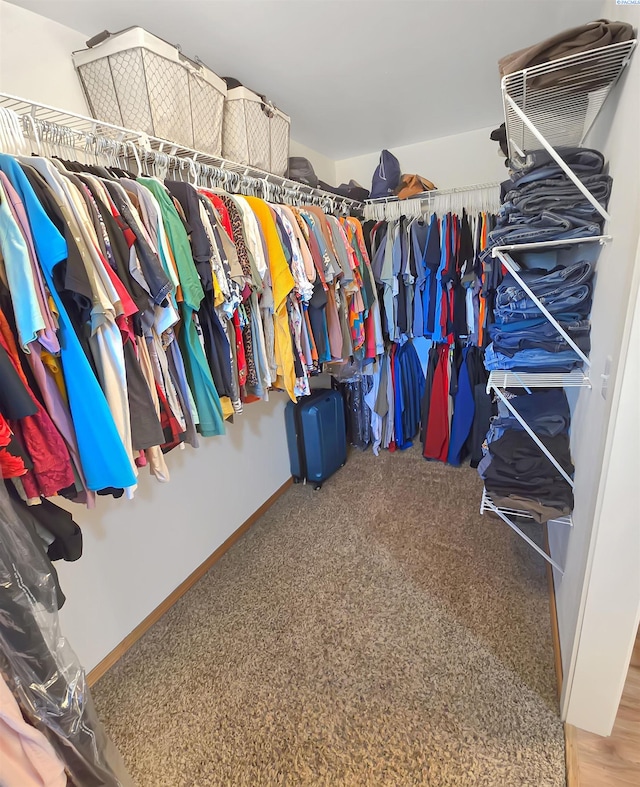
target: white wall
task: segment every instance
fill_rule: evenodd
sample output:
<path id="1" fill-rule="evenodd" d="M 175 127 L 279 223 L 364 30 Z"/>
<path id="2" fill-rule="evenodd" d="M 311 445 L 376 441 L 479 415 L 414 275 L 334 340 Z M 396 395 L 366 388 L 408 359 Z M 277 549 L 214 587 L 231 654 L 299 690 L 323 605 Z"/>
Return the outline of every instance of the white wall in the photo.
<path id="1" fill-rule="evenodd" d="M 85 99 L 71 59 L 71 52 L 85 47 L 86 35 L 22 8 L 0 0 L 0 91 L 82 114 L 88 114 Z"/>
<path id="2" fill-rule="evenodd" d="M 640 618 L 640 497 L 638 448 L 640 444 L 640 407 L 638 400 L 640 379 L 640 243 L 636 257 L 634 308 L 626 351 L 623 355 L 617 389 L 619 396 L 614 404 L 615 411 L 614 424 L 608 436 L 605 462 L 596 511 L 596 524 L 588 584 L 585 595 L 576 652 L 567 692 L 566 721 L 601 735 L 610 734 L 623 690 Z"/>
<path id="3" fill-rule="evenodd" d="M 166 457 L 172 478 L 168 484 L 160 484 L 143 470 L 134 501 L 99 499 L 95 510 L 88 511 L 64 502 L 84 531 L 84 554 L 77 563 L 56 563 L 67 601 L 61 613 L 62 628 L 86 669 L 91 669 L 129 633 L 286 481 L 290 474 L 284 426 L 284 394 L 272 394 L 270 402 L 248 404 L 223 437 L 202 438 L 199 449 L 174 450 Z"/>
<path id="4" fill-rule="evenodd" d="M 89 115 L 87 104 L 71 59 L 71 52 L 85 48 L 86 35 L 33 12 L 0 0 L 0 91 L 12 94 L 73 112 Z M 333 186 L 335 179 L 335 161 L 292 139 L 290 145 L 290 156 L 304 156 L 310 160 L 319 178 Z M 25 57 L 26 52 L 38 54 L 34 56 Z"/>
<path id="5" fill-rule="evenodd" d="M 638 479 L 637 441 L 632 438 L 637 410 L 637 392 L 620 394 L 634 380 L 632 367 L 623 381 L 624 364 L 637 362 L 637 342 L 631 344 L 630 357 L 625 353 L 630 334 L 638 273 L 636 255 L 640 225 L 638 194 L 640 179 L 640 59 L 636 51 L 629 68 L 605 106 L 586 143 L 604 151 L 614 183 L 609 209 L 612 218 L 606 229 L 614 238 L 600 254 L 592 315 L 591 379 L 595 383 L 592 391 L 581 390 L 572 421 L 572 454 L 576 466 L 574 528 L 550 528 L 549 537 L 552 554 L 565 568 L 564 576 L 555 573 L 557 609 L 564 671 L 563 713 L 572 724 L 603 734 L 609 734 L 626 669 L 620 674 L 620 664 L 629 654 L 625 644 L 621 652 L 619 643 L 632 640 L 635 632 L 630 622 L 640 604 L 637 568 L 629 574 L 629 563 L 614 560 L 615 546 L 622 551 L 637 549 L 638 507 L 637 499 Z M 640 9 L 607 2 L 601 16 L 630 22 L 637 27 L 640 22 Z M 627 471 L 628 492 L 620 496 L 615 485 L 626 433 L 628 453 L 621 462 Z M 601 395 L 601 378 L 609 357 L 612 363 L 607 399 Z M 598 566 L 600 584 L 591 586 L 592 572 Z"/>
<path id="6" fill-rule="evenodd" d="M 166 457 L 172 478 L 168 485 L 159 484 L 143 469 L 134 501 L 100 498 L 94 511 L 67 504 L 84 533 L 84 554 L 78 562 L 56 564 L 67 600 L 61 614 L 63 630 L 87 671 L 94 667 L 269 497 L 290 477 L 282 411 L 286 400 L 282 394 L 273 394 L 269 403 L 247 404 L 244 414 L 237 416 L 224 437 L 203 438 L 199 449 L 174 450 Z M 84 46 L 84 35 L 8 3 L 0 1 L 0 91 L 12 93 L 81 113 L 86 113 L 84 99 L 71 62 L 70 51 Z"/>
<path id="7" fill-rule="evenodd" d="M 289 156 L 301 156 L 307 158 L 311 163 L 318 178 L 326 183 L 330 185 L 337 185 L 336 178 L 336 162 L 312 149 L 292 139 L 291 138 Z"/>
<path id="8" fill-rule="evenodd" d="M 430 180 L 438 187 L 444 189 L 484 183 L 498 182 L 507 178 L 508 174 L 504 164 L 505 159 L 498 152 L 498 144 L 488 138 L 493 128 L 481 128 L 472 131 L 390 149 L 398 159 L 403 173 L 419 174 Z M 379 162 L 380 150 L 336 162 L 336 178 L 338 184 L 353 179 L 370 190 L 373 173 Z M 502 121 L 496 119 L 496 127 Z"/>

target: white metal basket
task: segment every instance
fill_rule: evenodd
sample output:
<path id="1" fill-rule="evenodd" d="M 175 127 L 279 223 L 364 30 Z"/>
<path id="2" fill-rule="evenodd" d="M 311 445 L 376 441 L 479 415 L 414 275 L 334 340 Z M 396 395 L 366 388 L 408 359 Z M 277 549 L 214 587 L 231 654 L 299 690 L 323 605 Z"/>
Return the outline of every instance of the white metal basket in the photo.
<path id="1" fill-rule="evenodd" d="M 133 27 L 113 35 L 103 34 L 88 42 L 89 48 L 72 53 L 73 59 L 93 117 L 110 123 L 130 128 L 214 155 L 220 156 L 222 145 L 222 125 L 226 83 L 207 67 L 182 55 L 178 48 L 138 27 Z"/>
<path id="2" fill-rule="evenodd" d="M 284 177 L 288 163 L 289 152 L 290 118 L 260 96 L 247 88 L 241 86 L 228 90 L 225 102 L 222 141 L 223 156 L 237 163 L 255 167 Z"/>

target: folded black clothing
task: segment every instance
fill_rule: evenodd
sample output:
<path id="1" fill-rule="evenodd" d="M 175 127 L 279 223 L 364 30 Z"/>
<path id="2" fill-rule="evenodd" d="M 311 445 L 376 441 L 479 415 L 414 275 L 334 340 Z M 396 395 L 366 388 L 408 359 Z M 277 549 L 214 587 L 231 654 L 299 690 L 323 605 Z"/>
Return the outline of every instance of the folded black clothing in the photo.
<path id="1" fill-rule="evenodd" d="M 504 474 L 504 467 L 501 468 L 493 461 L 485 470 L 485 487 L 492 496 L 516 496 L 534 501 L 543 501 L 557 508 L 566 507 L 571 511 L 573 507 L 573 492 L 571 486 L 559 475 L 553 477 L 541 475 L 537 476 L 532 476 L 527 480 L 513 478 Z"/>
<path id="2" fill-rule="evenodd" d="M 47 553 L 50 560 L 76 561 L 81 557 L 83 548 L 83 537 L 80 529 L 69 512 L 44 497 L 38 505 L 29 506 L 22 500 L 13 483 L 6 482 L 6 487 L 14 509 L 18 515 L 30 516 L 35 524 L 50 534 L 51 539 L 47 549 Z"/>
<path id="3" fill-rule="evenodd" d="M 539 475 L 552 478 L 559 475 L 557 468 L 525 431 L 507 429 L 500 438 L 490 443 L 488 447 L 493 459 L 491 466 L 504 466 L 510 469 L 509 476 L 525 481 L 533 476 Z M 564 433 L 552 436 L 541 436 L 539 439 L 568 475 L 573 475 L 574 469 L 570 454 L 569 436 Z"/>

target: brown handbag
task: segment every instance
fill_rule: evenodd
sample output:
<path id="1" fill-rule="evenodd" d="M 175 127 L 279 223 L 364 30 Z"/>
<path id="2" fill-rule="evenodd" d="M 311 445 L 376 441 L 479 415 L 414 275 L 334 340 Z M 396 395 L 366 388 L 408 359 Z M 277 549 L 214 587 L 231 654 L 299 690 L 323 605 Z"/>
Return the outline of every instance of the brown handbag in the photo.
<path id="1" fill-rule="evenodd" d="M 402 174 L 399 184 L 395 191 L 396 196 L 400 199 L 405 199 L 424 192 L 434 190 L 437 188 L 432 182 L 421 176 L 416 174 Z"/>

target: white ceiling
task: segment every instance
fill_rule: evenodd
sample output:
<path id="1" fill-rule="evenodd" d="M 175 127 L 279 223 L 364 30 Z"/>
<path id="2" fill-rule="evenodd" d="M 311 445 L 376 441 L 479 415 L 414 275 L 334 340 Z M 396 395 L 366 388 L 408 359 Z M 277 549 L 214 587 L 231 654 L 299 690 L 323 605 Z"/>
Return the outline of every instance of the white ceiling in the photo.
<path id="1" fill-rule="evenodd" d="M 85 33 L 89 37 L 106 28 L 112 32 L 137 24 L 173 43 L 179 43 L 185 55 L 198 56 L 221 76 L 234 76 L 248 86 L 265 94 L 292 117 L 292 137 L 335 160 L 500 123 L 502 115 L 497 61 L 500 56 L 536 42 L 563 29 L 600 17 L 604 0 L 11 0 L 11 2 Z"/>

